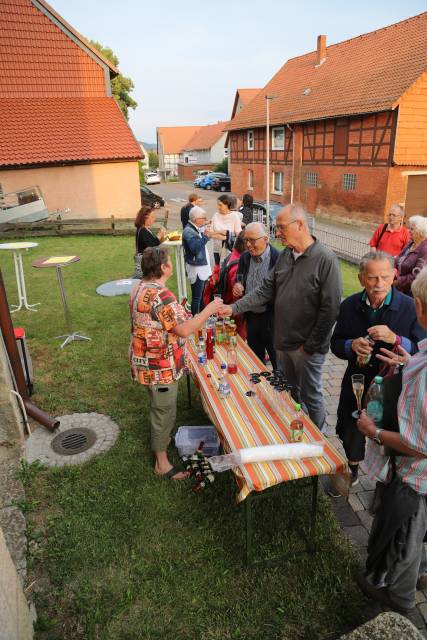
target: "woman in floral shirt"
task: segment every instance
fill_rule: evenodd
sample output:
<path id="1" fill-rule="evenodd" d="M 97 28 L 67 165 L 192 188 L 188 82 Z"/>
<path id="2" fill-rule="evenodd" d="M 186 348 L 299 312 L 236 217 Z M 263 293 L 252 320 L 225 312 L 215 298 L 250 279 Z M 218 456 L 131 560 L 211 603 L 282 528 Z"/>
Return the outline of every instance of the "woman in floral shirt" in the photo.
<path id="1" fill-rule="evenodd" d="M 182 374 L 185 366 L 185 348 L 186 338 L 204 324 L 210 315 L 214 314 L 223 302 L 217 299 L 212 302 L 200 313 L 188 320 L 184 309 L 177 301 L 174 295 L 166 286 L 166 282 L 173 273 L 173 266 L 166 247 L 153 247 L 144 250 L 141 264 L 144 279 L 132 290 L 130 304 L 132 327 L 132 334 L 130 348 L 130 360 L 133 378 L 146 387 L 149 395 L 152 449 L 156 459 L 154 472 L 158 475 L 177 480 L 185 478 L 186 474 L 173 467 L 167 456 L 167 448 L 175 422 L 178 387 L 178 381 Z"/>

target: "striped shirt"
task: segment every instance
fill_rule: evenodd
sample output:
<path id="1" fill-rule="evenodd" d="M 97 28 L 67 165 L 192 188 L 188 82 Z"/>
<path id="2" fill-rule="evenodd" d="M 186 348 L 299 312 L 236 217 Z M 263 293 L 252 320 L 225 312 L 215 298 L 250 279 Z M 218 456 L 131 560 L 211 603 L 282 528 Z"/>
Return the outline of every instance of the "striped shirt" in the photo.
<path id="1" fill-rule="evenodd" d="M 419 352 L 413 356 L 403 370 L 402 383 L 402 390 L 398 403 L 399 429 L 402 440 L 405 445 L 427 456 L 427 338 L 418 343 Z M 418 493 L 423 495 L 427 495 L 427 459 L 404 456 L 396 456 L 396 471 L 402 481 L 410 486 Z M 386 482 L 389 476 L 389 458 L 383 455 L 383 447 L 368 439 L 365 460 L 368 474 L 371 478 Z"/>

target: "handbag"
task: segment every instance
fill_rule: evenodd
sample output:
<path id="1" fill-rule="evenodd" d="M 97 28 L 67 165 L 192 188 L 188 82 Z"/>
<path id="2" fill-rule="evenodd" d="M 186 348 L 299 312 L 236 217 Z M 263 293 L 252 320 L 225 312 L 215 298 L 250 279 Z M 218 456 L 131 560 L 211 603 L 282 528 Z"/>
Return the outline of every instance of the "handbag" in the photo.
<path id="1" fill-rule="evenodd" d="M 137 252 L 134 256 L 134 273 L 133 278 L 135 279 L 139 279 L 141 280 L 143 276 L 142 271 L 141 263 L 142 257 L 142 253 Z M 141 227 L 139 227 L 137 232 L 136 241 L 136 250 L 138 246 L 138 244 L 139 235 Z"/>

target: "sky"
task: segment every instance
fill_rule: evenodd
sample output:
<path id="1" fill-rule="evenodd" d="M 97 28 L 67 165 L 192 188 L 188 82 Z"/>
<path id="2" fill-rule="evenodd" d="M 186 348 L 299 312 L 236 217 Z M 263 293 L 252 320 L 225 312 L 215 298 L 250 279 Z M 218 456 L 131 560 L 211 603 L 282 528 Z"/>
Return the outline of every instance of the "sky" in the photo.
<path id="1" fill-rule="evenodd" d="M 118 57 L 120 73 L 133 79 L 135 88 L 131 95 L 138 103 L 136 110 L 130 112 L 130 124 L 137 138 L 150 143 L 156 142 L 156 126 L 209 125 L 230 118 L 236 88 L 262 88 L 288 59 L 315 50 L 318 34 L 327 34 L 327 43 L 332 44 L 392 24 L 427 10 L 426 0 L 408 0 L 404 3 L 396 0 L 360 0 L 356 3 L 331 0 L 327 2 L 319 0 L 216 0 L 212 2 L 198 0 L 48 0 L 54 9 L 85 37 L 110 47 Z"/>

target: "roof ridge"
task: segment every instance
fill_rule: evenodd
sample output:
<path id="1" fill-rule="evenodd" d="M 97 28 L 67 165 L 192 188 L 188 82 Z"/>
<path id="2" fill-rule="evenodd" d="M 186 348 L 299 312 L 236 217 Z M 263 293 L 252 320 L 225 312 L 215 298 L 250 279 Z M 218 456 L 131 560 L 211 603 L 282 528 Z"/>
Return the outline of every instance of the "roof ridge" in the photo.
<path id="1" fill-rule="evenodd" d="M 404 19 L 390 25 L 387 25 L 350 38 L 331 44 L 327 44 L 327 50 L 344 44 L 353 41 L 364 38 L 373 34 L 377 34 L 377 33 L 395 28 L 399 25 L 418 19 L 425 15 L 427 16 L 427 11 L 426 11 Z M 286 61 L 282 67 L 289 62 L 295 60 L 305 57 L 314 53 L 316 53 L 316 49 L 290 58 Z"/>

